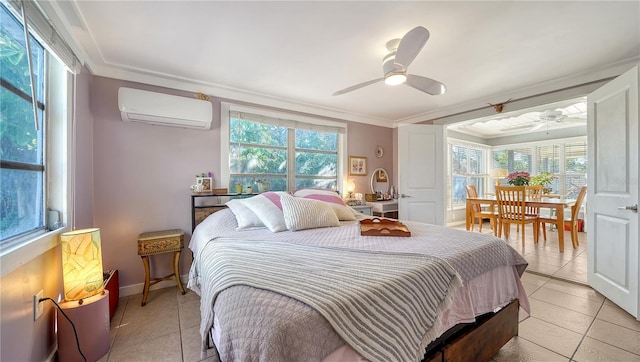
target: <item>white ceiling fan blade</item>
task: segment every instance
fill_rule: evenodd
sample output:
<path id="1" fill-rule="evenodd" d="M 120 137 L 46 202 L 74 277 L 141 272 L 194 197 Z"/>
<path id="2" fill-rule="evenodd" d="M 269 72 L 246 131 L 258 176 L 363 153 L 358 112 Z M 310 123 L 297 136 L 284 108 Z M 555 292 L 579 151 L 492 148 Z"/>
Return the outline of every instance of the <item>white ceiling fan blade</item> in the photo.
<path id="1" fill-rule="evenodd" d="M 429 38 L 429 32 L 426 28 L 419 26 L 406 33 L 399 43 L 394 62 L 401 65 L 405 69 L 409 66 L 424 46 Z"/>
<path id="2" fill-rule="evenodd" d="M 429 94 L 434 95 L 443 95 L 446 91 L 446 86 L 442 83 L 432 79 L 420 76 L 408 74 L 405 85 L 406 84 L 414 88 Z"/>
<path id="3" fill-rule="evenodd" d="M 358 89 L 384 80 L 384 78 L 379 78 L 377 79 L 361 83 L 338 91 L 334 93 L 333 92 L 333 96 L 344 94 Z"/>

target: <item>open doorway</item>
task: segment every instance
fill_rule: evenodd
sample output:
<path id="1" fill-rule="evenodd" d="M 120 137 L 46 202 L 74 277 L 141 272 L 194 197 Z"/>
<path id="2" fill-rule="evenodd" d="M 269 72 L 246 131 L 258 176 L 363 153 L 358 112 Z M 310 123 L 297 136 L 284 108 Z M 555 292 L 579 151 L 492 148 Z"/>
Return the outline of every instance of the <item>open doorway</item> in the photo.
<path id="1" fill-rule="evenodd" d="M 549 173 L 552 177 L 550 182 L 544 185 L 549 197 L 571 200 L 576 198 L 582 186 L 586 186 L 587 166 L 587 105 L 586 96 L 553 103 L 454 124 L 447 127 L 448 144 L 447 201 L 448 224 L 453 227 L 465 228 L 466 214 L 466 185 L 475 185 L 480 197 L 494 197 L 495 184 L 508 185 L 505 175 L 522 170 L 533 177 Z M 587 271 L 586 204 L 580 208 L 580 224 L 577 248 L 572 247 L 570 231 L 547 225 L 547 239 L 545 243 L 541 235 L 539 244 L 534 244 L 532 227 L 527 224 L 525 233 L 526 239 L 523 248 L 520 236 L 522 231 L 517 231 L 515 225 L 507 241 L 529 261 L 529 271 L 585 284 L 587 283 Z M 564 251 L 560 253 L 558 243 L 560 233 L 564 233 Z M 483 225 L 482 232 L 492 233 L 488 218 Z M 480 228 L 476 224 L 473 231 L 478 232 Z M 546 213 L 550 210 L 540 210 Z"/>

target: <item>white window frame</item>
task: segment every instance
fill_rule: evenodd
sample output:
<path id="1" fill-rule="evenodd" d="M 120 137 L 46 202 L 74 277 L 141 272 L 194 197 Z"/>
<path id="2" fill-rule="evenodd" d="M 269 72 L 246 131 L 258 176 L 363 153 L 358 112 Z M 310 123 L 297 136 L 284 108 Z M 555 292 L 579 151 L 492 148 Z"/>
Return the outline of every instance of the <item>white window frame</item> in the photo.
<path id="1" fill-rule="evenodd" d="M 60 63 L 49 51 L 45 51 L 45 63 L 47 76 L 45 80 L 45 109 L 43 122 L 45 129 L 44 140 L 45 144 L 44 157 L 45 161 L 44 182 L 45 191 L 44 210 L 51 209 L 60 211 L 60 219 L 65 226 L 54 230 L 40 230 L 17 237 L 0 249 L 0 278 L 4 276 L 53 248 L 59 244 L 59 234 L 66 231 L 70 230 L 69 221 L 73 220 L 72 199 L 72 151 L 73 129 L 72 125 L 74 104 L 73 103 L 74 78 L 66 66 Z"/>
<path id="2" fill-rule="evenodd" d="M 338 132 L 337 183 L 339 190 L 344 190 L 345 176 L 348 174 L 346 169 L 347 165 L 346 154 L 347 147 L 346 142 L 347 138 L 347 123 L 339 122 L 290 113 L 259 108 L 225 102 L 221 102 L 220 146 L 220 158 L 221 162 L 220 179 L 221 187 L 225 187 L 229 188 L 230 173 L 229 156 L 230 124 L 230 111 L 255 114 L 278 119 L 285 119 L 308 124 L 322 126 L 341 128 L 344 132 Z M 294 187 L 295 183 L 288 182 L 288 188 Z"/>

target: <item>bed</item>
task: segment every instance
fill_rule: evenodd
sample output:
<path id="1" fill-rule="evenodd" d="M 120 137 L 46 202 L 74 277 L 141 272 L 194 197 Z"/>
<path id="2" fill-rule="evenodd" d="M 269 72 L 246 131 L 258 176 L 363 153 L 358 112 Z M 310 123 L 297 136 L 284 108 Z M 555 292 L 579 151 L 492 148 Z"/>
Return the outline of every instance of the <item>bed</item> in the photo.
<path id="1" fill-rule="evenodd" d="M 361 236 L 359 219 L 365 217 L 346 206 L 335 194 L 314 190 L 303 190 L 294 194 L 271 192 L 247 199 L 230 201 L 225 209 L 212 214 L 196 227 L 189 244 L 194 256 L 187 286 L 201 296 L 201 344 L 204 358 L 209 347 L 220 361 L 397 361 L 488 359 L 517 332 L 519 308 L 525 317 L 529 314 L 529 304 L 520 278 L 528 263 L 512 248 L 493 236 L 414 222 L 403 222 L 411 232 L 411 237 Z"/>

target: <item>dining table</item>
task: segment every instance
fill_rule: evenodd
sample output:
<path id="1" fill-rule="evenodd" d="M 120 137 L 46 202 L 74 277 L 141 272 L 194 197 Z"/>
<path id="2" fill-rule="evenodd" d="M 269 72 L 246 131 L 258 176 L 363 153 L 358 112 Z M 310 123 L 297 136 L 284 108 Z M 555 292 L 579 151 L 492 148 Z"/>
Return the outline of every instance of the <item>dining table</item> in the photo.
<path id="1" fill-rule="evenodd" d="M 544 197 L 540 199 L 529 199 L 525 200 L 526 206 L 540 208 L 551 209 L 551 219 L 555 214 L 555 222 L 548 222 L 556 225 L 558 232 L 558 237 L 559 251 L 564 253 L 564 209 L 570 207 L 575 203 L 576 199 L 568 199 L 561 197 Z M 489 206 L 492 213 L 497 204 L 497 200 L 495 196 L 483 196 L 485 197 L 471 198 L 467 198 L 466 205 L 466 230 L 470 230 L 470 225 L 471 227 L 473 205 Z"/>

